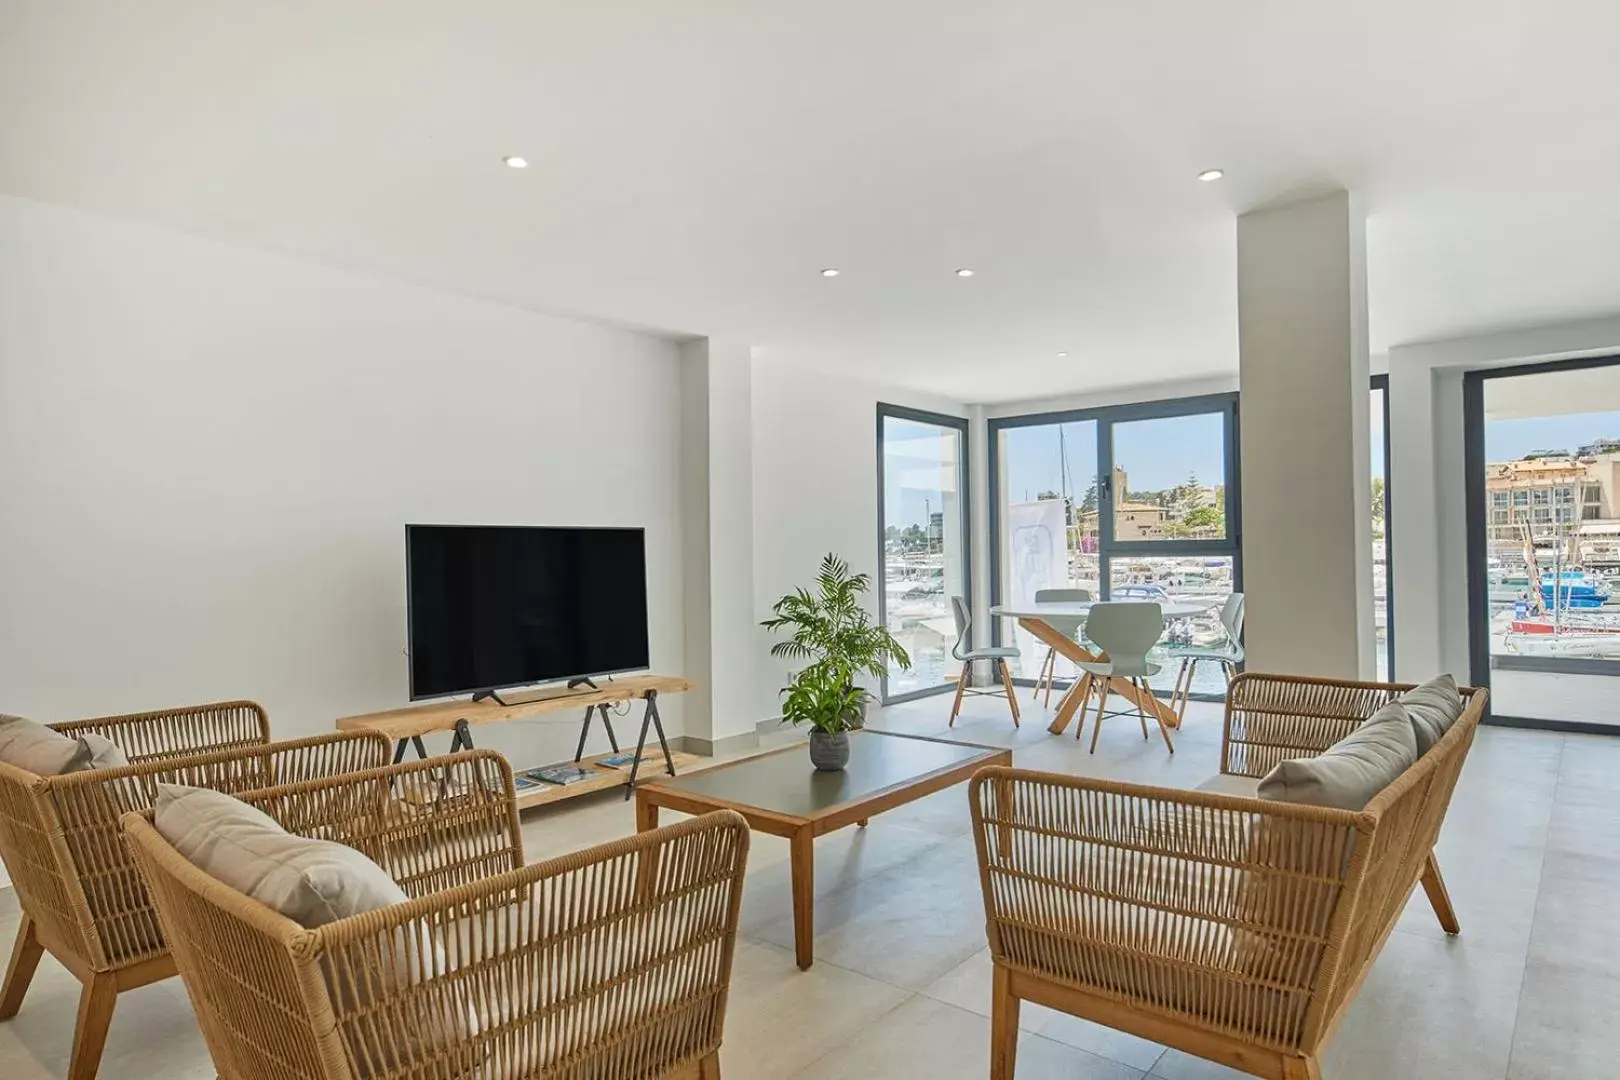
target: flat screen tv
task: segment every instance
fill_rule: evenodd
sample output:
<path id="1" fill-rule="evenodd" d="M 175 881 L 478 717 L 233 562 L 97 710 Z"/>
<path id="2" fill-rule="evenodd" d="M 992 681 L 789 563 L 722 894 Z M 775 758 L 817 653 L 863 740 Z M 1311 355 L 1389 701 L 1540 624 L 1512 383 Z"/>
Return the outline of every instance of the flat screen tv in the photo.
<path id="1" fill-rule="evenodd" d="M 556 680 L 589 677 L 647 668 L 649 660 L 644 529 L 608 528 L 407 525 L 407 583 L 410 696 L 414 699 L 494 690 Z"/>

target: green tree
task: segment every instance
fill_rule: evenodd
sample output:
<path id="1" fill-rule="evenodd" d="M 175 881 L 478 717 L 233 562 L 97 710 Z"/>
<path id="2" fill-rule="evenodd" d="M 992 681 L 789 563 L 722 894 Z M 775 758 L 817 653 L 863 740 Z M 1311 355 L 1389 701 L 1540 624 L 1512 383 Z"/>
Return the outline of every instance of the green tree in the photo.
<path id="1" fill-rule="evenodd" d="M 1222 512 L 1219 508 L 1212 506 L 1200 506 L 1191 510 L 1183 517 L 1182 522 L 1189 530 L 1208 528 L 1220 528 L 1224 526 L 1224 517 Z"/>
<path id="2" fill-rule="evenodd" d="M 1083 498 L 1080 508 L 1082 513 L 1093 513 L 1097 512 L 1099 496 L 1097 479 L 1093 478 Z"/>

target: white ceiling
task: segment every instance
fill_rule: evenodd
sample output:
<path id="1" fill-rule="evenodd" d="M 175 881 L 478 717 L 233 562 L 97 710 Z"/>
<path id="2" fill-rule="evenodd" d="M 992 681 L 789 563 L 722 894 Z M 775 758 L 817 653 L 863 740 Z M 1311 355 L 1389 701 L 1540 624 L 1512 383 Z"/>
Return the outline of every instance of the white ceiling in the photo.
<path id="1" fill-rule="evenodd" d="M 1516 0 L 1165 0 L 700 2 L 696 0 L 141 0 L 0 0 L 0 191 L 136 218 L 551 311 L 576 313 L 673 333 L 739 337 L 770 355 L 977 402 L 1235 371 L 1234 212 L 1294 194 L 1341 185 L 1367 193 L 1373 347 L 1620 310 L 1620 83 L 1612 68 L 1620 4 Z M 1228 170 L 1219 184 L 1193 180 L 1207 166 Z M 529 158 L 526 172 L 501 166 L 508 152 Z"/>

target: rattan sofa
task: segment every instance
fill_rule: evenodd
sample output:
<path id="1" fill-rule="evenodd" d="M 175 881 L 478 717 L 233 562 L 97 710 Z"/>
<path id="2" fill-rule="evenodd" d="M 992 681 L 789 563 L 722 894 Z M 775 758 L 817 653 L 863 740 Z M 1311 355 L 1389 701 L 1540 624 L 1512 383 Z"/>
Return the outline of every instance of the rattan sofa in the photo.
<path id="1" fill-rule="evenodd" d="M 1320 1057 L 1420 879 L 1446 932 L 1459 929 L 1432 853 L 1436 837 L 1484 708 L 1485 692 L 1466 688 L 1464 714 L 1433 747 L 1358 812 L 1003 768 L 985 769 L 971 781 L 970 794 L 993 965 L 992 1079 L 1013 1078 L 1020 1001 L 1032 1001 L 1271 1080 L 1316 1080 Z M 1232 681 L 1227 707 L 1221 771 L 1232 776 L 1262 777 L 1281 760 L 1318 755 L 1410 686 L 1246 674 Z"/>
<path id="2" fill-rule="evenodd" d="M 145 889 L 121 836 L 119 819 L 124 812 L 149 807 L 160 780 L 237 792 L 270 784 L 386 765 L 391 755 L 387 738 L 370 733 L 342 733 L 271 744 L 265 711 L 257 703 L 237 701 L 52 725 L 63 734 L 97 733 L 115 742 L 131 762 L 130 766 L 44 777 L 0 762 L 0 853 L 20 901 L 22 918 L 0 994 L 0 1021 L 17 1015 L 43 952 L 49 952 L 82 983 L 68 1078 L 90 1080 L 96 1075 L 117 995 L 176 974 Z"/>
<path id="3" fill-rule="evenodd" d="M 152 812 L 126 815 L 124 827 L 153 894 L 219 1075 L 225 1080 L 447 1080 L 719 1078 L 718 1059 L 750 832 L 740 816 L 726 811 L 525 867 L 510 768 L 497 753 L 473 751 L 369 772 L 240 795 L 294 833 L 346 843 L 371 857 L 400 884 L 409 901 L 308 930 L 208 875 L 180 855 L 151 825 Z"/>

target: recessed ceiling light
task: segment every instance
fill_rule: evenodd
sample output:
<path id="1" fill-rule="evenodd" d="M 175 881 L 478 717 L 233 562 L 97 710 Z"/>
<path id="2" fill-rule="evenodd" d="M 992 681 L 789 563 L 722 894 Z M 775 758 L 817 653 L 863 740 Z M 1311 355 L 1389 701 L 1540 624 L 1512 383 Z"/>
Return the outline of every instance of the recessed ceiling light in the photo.
<path id="1" fill-rule="evenodd" d="M 1056 354 L 1057 358 L 1066 358 L 1070 355 L 1066 352 L 1059 352 Z"/>
<path id="2" fill-rule="evenodd" d="M 1220 169 L 1208 169 L 1197 174 L 1197 179 L 1202 182 L 1212 182 L 1221 179 L 1224 175 L 1224 171 Z"/>
<path id="3" fill-rule="evenodd" d="M 821 270 L 820 275 L 826 278 L 831 278 L 839 276 L 841 272 L 839 269 L 830 267 Z"/>
<path id="4" fill-rule="evenodd" d="M 959 268 L 954 271 L 955 275 L 961 278 L 966 278 L 974 276 L 976 272 L 973 268 Z"/>
<path id="5" fill-rule="evenodd" d="M 507 166 L 516 169 L 523 169 L 527 167 L 528 163 L 526 159 L 520 156 L 514 155 L 507 155 L 502 160 Z"/>

